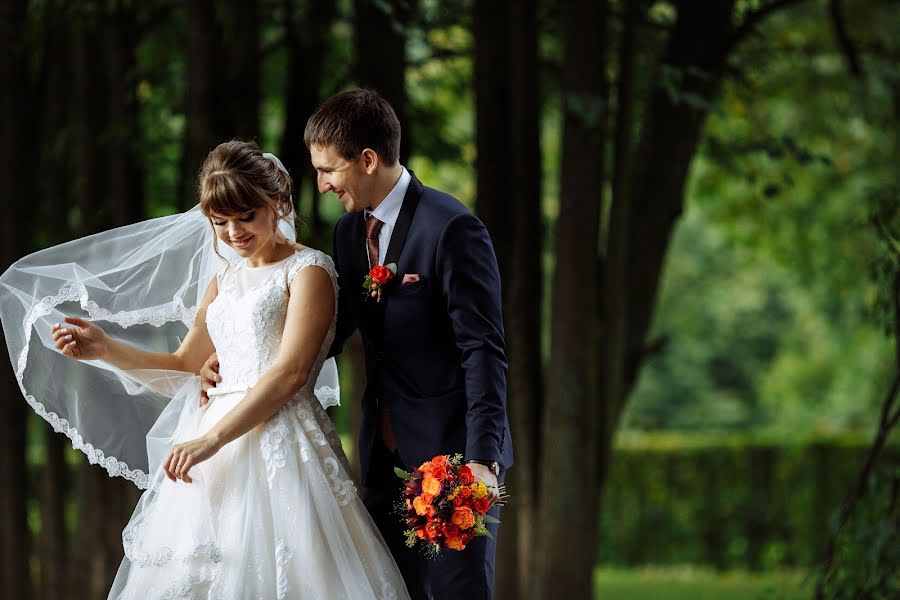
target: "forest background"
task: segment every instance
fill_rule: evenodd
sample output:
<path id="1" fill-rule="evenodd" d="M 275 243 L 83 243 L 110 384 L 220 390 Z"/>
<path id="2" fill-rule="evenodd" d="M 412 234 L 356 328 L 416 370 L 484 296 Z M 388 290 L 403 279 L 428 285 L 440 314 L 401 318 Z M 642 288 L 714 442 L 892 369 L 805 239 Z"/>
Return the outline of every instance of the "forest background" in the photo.
<path id="1" fill-rule="evenodd" d="M 502 273 L 509 368 L 509 407 L 518 461 L 506 480 L 514 498 L 503 513 L 497 572 L 497 598 L 890 597 L 898 588 L 898 448 L 896 444 L 900 269 L 900 196 L 898 192 L 898 119 L 900 115 L 900 6 L 886 0 L 220 0 L 4 0 L 0 9 L 0 179 L 3 183 L 2 269 L 30 251 L 107 228 L 193 207 L 196 173 L 205 154 L 222 140 L 251 137 L 282 158 L 296 181 L 301 240 L 330 252 L 330 230 L 342 210 L 335 198 L 318 194 L 301 133 L 307 118 L 322 99 L 347 86 L 371 86 L 393 102 L 404 128 L 401 159 L 424 183 L 456 195 L 482 218 L 492 235 Z M 10 368 L 2 369 L 0 435 L 0 587 L 7 598 L 104 598 L 122 554 L 120 533 L 137 499 L 137 489 L 87 461 L 27 407 Z M 352 456 L 364 376 L 357 342 L 340 360 L 344 404 L 332 413 Z"/>

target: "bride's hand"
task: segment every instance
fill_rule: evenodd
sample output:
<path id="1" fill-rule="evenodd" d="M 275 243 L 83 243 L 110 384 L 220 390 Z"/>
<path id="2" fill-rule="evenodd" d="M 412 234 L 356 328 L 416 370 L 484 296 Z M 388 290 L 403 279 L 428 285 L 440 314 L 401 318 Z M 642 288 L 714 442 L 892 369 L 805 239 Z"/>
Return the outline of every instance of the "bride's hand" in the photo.
<path id="1" fill-rule="evenodd" d="M 207 435 L 196 439 L 173 446 L 163 464 L 164 471 L 170 480 L 181 479 L 187 483 L 192 483 L 189 473 L 190 468 L 212 457 L 221 447 L 211 436 Z"/>
<path id="2" fill-rule="evenodd" d="M 65 322 L 71 326 L 63 326 L 58 323 L 51 326 L 51 331 L 55 345 L 63 354 L 73 359 L 82 360 L 102 359 L 106 355 L 108 348 L 108 337 L 102 329 L 89 321 L 73 317 L 64 317 Z"/>

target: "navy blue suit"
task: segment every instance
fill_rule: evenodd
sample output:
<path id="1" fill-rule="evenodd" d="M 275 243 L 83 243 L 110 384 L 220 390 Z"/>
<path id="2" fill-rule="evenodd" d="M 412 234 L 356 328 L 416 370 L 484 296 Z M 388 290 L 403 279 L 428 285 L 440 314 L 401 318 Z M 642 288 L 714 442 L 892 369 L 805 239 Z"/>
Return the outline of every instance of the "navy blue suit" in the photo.
<path id="1" fill-rule="evenodd" d="M 497 262 L 487 230 L 473 214 L 455 198 L 421 184 L 413 174 L 386 252 L 385 264 L 397 263 L 397 274 L 384 288 L 380 304 L 368 296 L 361 285 L 368 271 L 363 212 L 344 214 L 335 227 L 333 255 L 340 282 L 337 333 L 331 354 L 337 354 L 355 330 L 360 329 L 365 350 L 367 385 L 362 401 L 362 420 L 358 445 L 365 502 L 397 560 L 413 598 L 457 598 L 461 593 L 472 599 L 491 597 L 495 542 L 479 537 L 462 552 L 445 550 L 438 560 L 426 560 L 403 546 L 402 523 L 392 507 L 400 497 L 401 482 L 393 473 L 393 465 L 409 469 L 439 454 L 462 454 L 466 459 L 497 460 L 504 471 L 514 462 L 506 405 L 506 362 L 501 309 L 501 285 Z M 379 435 L 378 402 L 387 402 L 397 452 L 387 450 Z M 400 285 L 405 274 L 419 274 L 420 281 Z"/>

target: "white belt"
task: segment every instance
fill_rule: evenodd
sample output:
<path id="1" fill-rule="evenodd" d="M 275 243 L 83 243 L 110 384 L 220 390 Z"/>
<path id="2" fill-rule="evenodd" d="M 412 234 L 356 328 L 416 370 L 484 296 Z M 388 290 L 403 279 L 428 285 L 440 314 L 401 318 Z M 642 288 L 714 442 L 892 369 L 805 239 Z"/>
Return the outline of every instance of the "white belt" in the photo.
<path id="1" fill-rule="evenodd" d="M 236 393 L 242 393 L 249 392 L 252 386 L 246 385 L 234 385 L 234 386 L 212 387 L 207 392 L 207 397 L 219 396 Z"/>

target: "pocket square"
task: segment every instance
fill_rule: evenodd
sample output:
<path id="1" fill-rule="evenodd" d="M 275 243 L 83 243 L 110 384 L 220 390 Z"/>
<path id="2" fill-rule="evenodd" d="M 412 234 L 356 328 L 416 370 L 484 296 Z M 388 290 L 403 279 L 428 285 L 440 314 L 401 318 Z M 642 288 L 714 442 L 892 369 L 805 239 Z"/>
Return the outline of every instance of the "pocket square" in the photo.
<path id="1" fill-rule="evenodd" d="M 404 274 L 401 285 L 404 285 L 410 283 L 416 282 L 421 280 L 421 276 L 418 274 Z"/>

